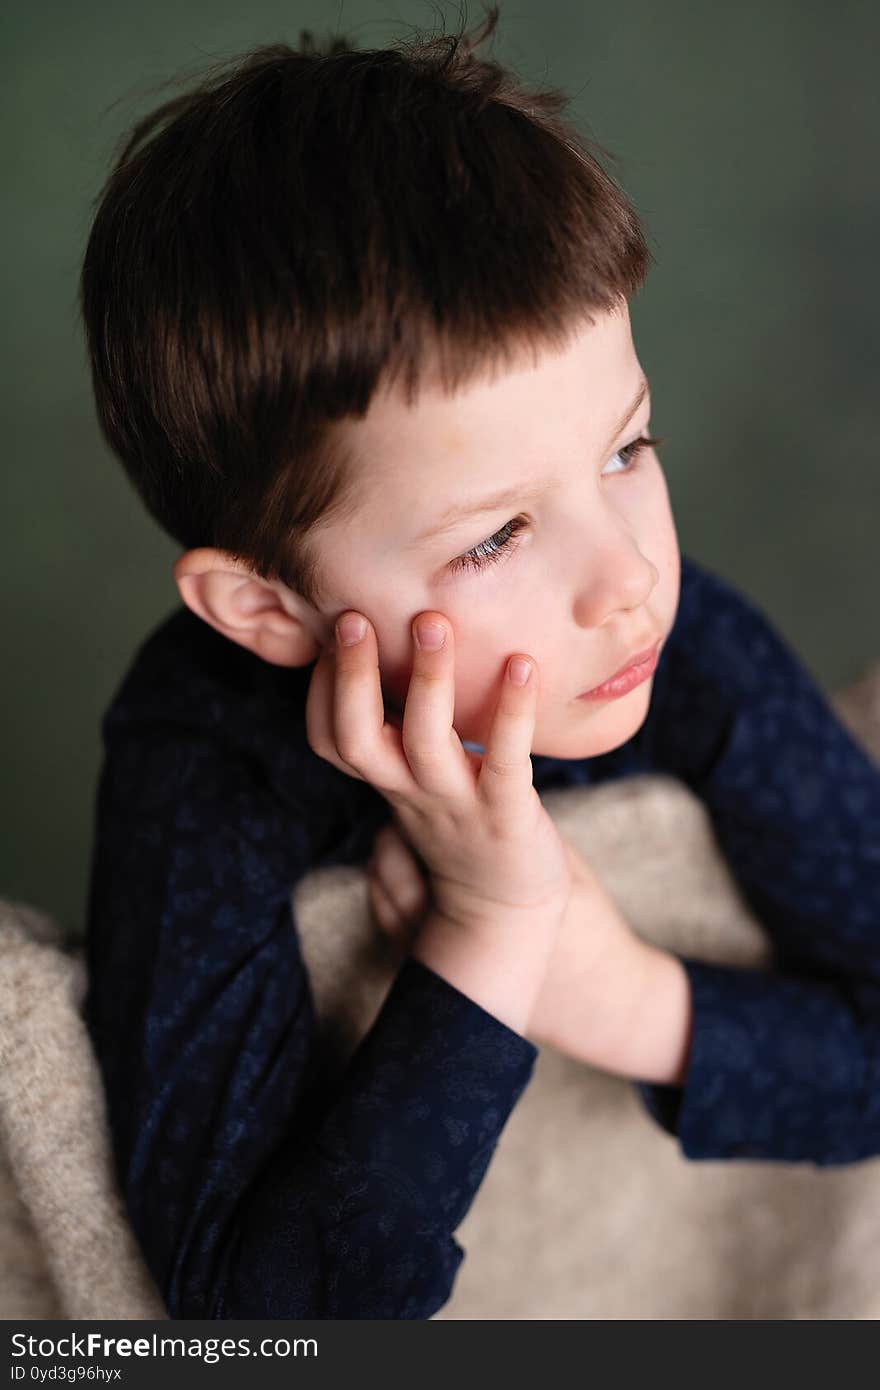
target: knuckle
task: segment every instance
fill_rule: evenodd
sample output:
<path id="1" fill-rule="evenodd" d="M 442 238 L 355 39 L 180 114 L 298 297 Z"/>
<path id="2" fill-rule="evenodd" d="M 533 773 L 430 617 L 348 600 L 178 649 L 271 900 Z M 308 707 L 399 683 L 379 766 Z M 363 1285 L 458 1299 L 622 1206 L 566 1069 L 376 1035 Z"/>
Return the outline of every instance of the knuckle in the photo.
<path id="1" fill-rule="evenodd" d="M 522 770 L 522 760 L 502 757 L 498 755 L 487 754 L 483 756 L 482 771 L 494 777 L 509 778 Z"/>
<path id="2" fill-rule="evenodd" d="M 404 749 L 407 759 L 411 766 L 427 771 L 439 767 L 444 764 L 448 756 L 447 751 L 424 745 L 414 746 L 404 741 Z"/>
<path id="3" fill-rule="evenodd" d="M 361 767 L 368 759 L 368 750 L 363 737 L 351 734 L 337 738 L 338 753 L 344 761 L 354 767 Z"/>
<path id="4" fill-rule="evenodd" d="M 314 754 L 322 759 L 332 763 L 336 761 L 335 752 L 327 741 L 319 738 L 314 740 L 309 740 L 309 746 Z"/>
<path id="5" fill-rule="evenodd" d="M 401 905 L 408 915 L 415 916 L 423 909 L 427 899 L 427 893 L 424 885 L 414 882 L 407 885 L 406 889 L 401 896 Z"/>
<path id="6" fill-rule="evenodd" d="M 414 685 L 433 686 L 445 684 L 449 678 L 447 670 L 431 662 L 425 665 L 414 664 L 410 680 L 410 688 Z"/>

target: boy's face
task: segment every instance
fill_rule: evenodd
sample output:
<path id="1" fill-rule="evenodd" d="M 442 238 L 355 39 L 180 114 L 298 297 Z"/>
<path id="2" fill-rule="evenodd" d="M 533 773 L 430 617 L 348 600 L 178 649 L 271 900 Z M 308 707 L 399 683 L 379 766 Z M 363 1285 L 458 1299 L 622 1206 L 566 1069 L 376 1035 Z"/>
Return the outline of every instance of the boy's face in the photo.
<path id="1" fill-rule="evenodd" d="M 679 599 L 679 550 L 665 479 L 654 449 L 644 449 L 627 470 L 628 445 L 649 431 L 650 397 L 646 395 L 628 423 L 621 424 L 644 382 L 625 304 L 619 311 L 598 316 L 563 351 L 523 357 L 515 370 L 471 386 L 451 398 L 423 385 L 416 405 L 408 409 L 398 393 L 376 396 L 365 419 L 339 424 L 358 467 L 358 514 L 323 530 L 317 540 L 322 579 L 334 600 L 320 611 L 329 623 L 348 607 L 364 613 L 376 630 L 387 719 L 400 723 L 412 663 L 411 624 L 417 613 L 435 609 L 453 625 L 455 652 L 455 728 L 462 739 L 485 745 L 507 658 L 516 652 L 533 656 L 539 666 L 539 698 L 532 752 L 563 758 L 592 757 L 622 745 L 640 728 L 649 707 L 652 678 L 620 697 L 599 702 L 576 698 L 617 672 L 631 655 L 668 636 Z M 448 509 L 482 501 L 505 488 L 511 499 L 436 530 Z M 498 554 L 481 568 L 454 563 L 473 548 Z M 511 522 L 522 523 L 505 548 Z"/>

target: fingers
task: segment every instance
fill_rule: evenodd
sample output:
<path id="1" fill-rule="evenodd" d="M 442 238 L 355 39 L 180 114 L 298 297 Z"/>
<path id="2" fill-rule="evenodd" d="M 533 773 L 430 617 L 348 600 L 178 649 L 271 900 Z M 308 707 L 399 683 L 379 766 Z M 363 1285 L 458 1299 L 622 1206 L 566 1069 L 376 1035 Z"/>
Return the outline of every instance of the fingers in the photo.
<path id="1" fill-rule="evenodd" d="M 337 622 L 335 648 L 324 650 L 315 666 L 306 703 L 306 727 L 311 749 L 351 776 L 370 782 L 390 800 L 416 800 L 419 790 L 434 798 L 463 799 L 473 795 L 475 784 L 483 799 L 506 809 L 512 794 L 525 792 L 532 784 L 531 750 L 536 715 L 538 678 L 534 662 L 518 654 L 507 663 L 485 752 L 481 757 L 465 750 L 453 726 L 455 699 L 455 655 L 453 626 L 440 614 L 429 610 L 416 616 L 412 625 L 413 651 L 412 668 L 400 730 L 385 718 L 375 630 L 363 616 L 349 609 Z M 523 812 L 533 811 L 533 798 L 521 796 Z M 362 634 L 352 633 L 351 619 L 360 619 Z M 513 678 L 518 669 L 525 670 L 527 679 L 519 684 Z"/>
<path id="2" fill-rule="evenodd" d="M 385 720 L 375 633 L 370 623 L 364 618 L 365 630 L 362 638 L 353 643 L 341 642 L 339 636 L 340 625 L 345 617 L 359 616 L 348 611 L 337 623 L 336 644 L 323 650 L 313 670 L 305 710 L 308 742 L 313 751 L 350 776 L 369 782 L 384 794 L 391 795 L 407 789 L 412 779 L 401 751 L 400 733 Z"/>
<path id="3" fill-rule="evenodd" d="M 400 728 L 385 718 L 375 630 L 363 616 L 350 610 L 339 617 L 335 648 L 323 651 L 314 669 L 306 703 L 306 725 L 309 744 L 316 753 L 350 775 L 370 782 L 390 800 L 417 797 L 419 789 L 432 795 L 452 797 L 474 794 L 473 765 L 454 730 L 454 648 L 451 625 L 436 612 L 419 616 L 440 624 L 445 639 L 439 648 L 420 644 L 416 637 L 417 621 L 412 624 L 413 664 Z M 343 640 L 346 620 L 359 617 L 364 625 L 363 635 L 352 642 Z"/>
<path id="4" fill-rule="evenodd" d="M 365 780 L 360 774 L 342 760 L 336 747 L 333 725 L 333 709 L 332 690 L 335 671 L 335 661 L 333 649 L 324 647 L 313 669 L 305 705 L 305 718 L 307 742 L 314 753 L 347 774 L 360 780 Z"/>
<path id="5" fill-rule="evenodd" d="M 401 917 L 412 920 L 420 916 L 428 902 L 428 885 L 417 858 L 393 825 L 389 824 L 381 828 L 374 840 L 371 864 L 372 872 L 385 891 L 394 907 Z"/>
<path id="6" fill-rule="evenodd" d="M 336 624 L 335 670 L 331 693 L 332 726 L 337 750 L 344 762 L 361 771 L 365 778 L 381 787 L 387 778 L 385 741 L 382 733 L 385 723 L 378 662 L 378 650 L 374 629 L 363 615 L 348 610 L 340 616 Z M 362 634 L 359 639 L 355 630 L 358 623 Z"/>
<path id="7" fill-rule="evenodd" d="M 478 782 L 479 793 L 489 802 L 509 807 L 512 792 L 518 795 L 523 810 L 532 811 L 532 801 L 523 794 L 532 785 L 533 773 L 531 755 L 537 707 L 538 677 L 534 661 L 518 653 L 508 660 L 482 760 Z"/>
<path id="8" fill-rule="evenodd" d="M 393 826 L 389 824 L 381 828 L 374 840 L 372 857 L 368 867 L 368 884 L 371 908 L 377 925 L 384 935 L 404 950 L 410 946 L 427 906 L 428 890 L 416 857 Z"/>
<path id="9" fill-rule="evenodd" d="M 371 875 L 368 880 L 370 904 L 376 922 L 383 934 L 402 944 L 405 934 L 404 924 L 380 880 Z"/>
<path id="10" fill-rule="evenodd" d="M 412 624 L 413 662 L 402 722 L 402 741 L 408 763 L 419 786 L 433 796 L 454 797 L 473 793 L 473 778 L 459 738 L 453 727 L 455 696 L 454 668 L 455 652 L 452 625 L 438 613 L 428 611 L 417 615 Z"/>

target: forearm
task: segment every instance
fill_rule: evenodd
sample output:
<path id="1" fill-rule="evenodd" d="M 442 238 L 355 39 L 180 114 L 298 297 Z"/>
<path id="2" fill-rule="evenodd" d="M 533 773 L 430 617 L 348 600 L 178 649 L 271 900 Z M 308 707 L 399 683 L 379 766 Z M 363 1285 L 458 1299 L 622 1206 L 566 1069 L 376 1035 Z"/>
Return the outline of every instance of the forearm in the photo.
<path id="1" fill-rule="evenodd" d="M 628 1047 L 623 1056 L 622 1074 L 637 1080 L 681 1086 L 687 1073 L 690 1050 L 693 1015 L 690 983 L 682 962 L 675 956 L 646 942 L 639 942 L 643 952 L 644 968 L 641 1002 L 637 1009 Z"/>
<path id="2" fill-rule="evenodd" d="M 688 978 L 681 960 L 628 932 L 619 934 L 599 956 L 579 960 L 576 942 L 559 950 L 550 963 L 544 986 L 526 1034 L 594 1067 L 632 1079 L 667 1084 L 681 1084 L 686 1074 L 690 1047 L 692 1004 Z"/>

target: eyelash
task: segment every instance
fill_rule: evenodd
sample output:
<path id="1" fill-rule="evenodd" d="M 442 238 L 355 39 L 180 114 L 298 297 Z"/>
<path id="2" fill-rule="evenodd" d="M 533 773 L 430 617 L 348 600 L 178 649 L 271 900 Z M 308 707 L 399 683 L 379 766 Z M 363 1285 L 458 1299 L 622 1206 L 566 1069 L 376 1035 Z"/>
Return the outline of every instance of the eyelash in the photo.
<path id="1" fill-rule="evenodd" d="M 461 556 L 450 562 L 448 568 L 454 573 L 465 569 L 480 570 L 511 553 L 516 547 L 510 542 L 527 524 L 522 518 L 514 518 L 498 531 Z M 638 456 L 645 450 L 665 443 L 662 437 L 641 436 L 615 452 L 629 463 L 625 474 L 636 471 Z"/>

